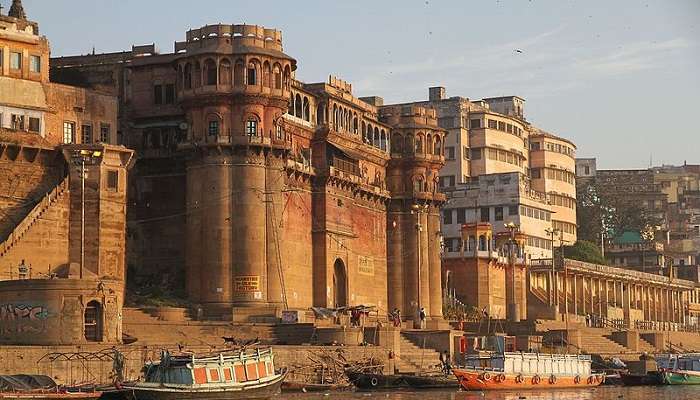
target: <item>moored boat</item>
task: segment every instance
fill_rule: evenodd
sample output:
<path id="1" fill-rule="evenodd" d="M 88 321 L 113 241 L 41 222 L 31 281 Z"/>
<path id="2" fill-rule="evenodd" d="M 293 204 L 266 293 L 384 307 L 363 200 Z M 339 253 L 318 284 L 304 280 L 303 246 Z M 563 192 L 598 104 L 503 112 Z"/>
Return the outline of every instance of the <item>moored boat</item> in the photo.
<path id="1" fill-rule="evenodd" d="M 90 400 L 97 399 L 101 396 L 101 392 L 91 389 L 71 388 L 59 385 L 49 377 L 44 375 L 0 375 L 0 400 L 38 400 L 69 399 Z"/>
<path id="2" fill-rule="evenodd" d="M 121 389 L 129 393 L 137 400 L 176 400 L 199 399 L 223 400 L 242 399 L 261 399 L 268 398 L 279 393 L 281 385 L 286 375 L 286 370 L 276 371 L 274 365 L 274 359 L 271 348 L 232 351 L 199 357 L 193 355 L 181 356 L 172 356 L 164 351 L 160 361 L 146 364 L 145 369 L 145 382 L 122 383 Z"/>
<path id="3" fill-rule="evenodd" d="M 650 386 L 659 385 L 663 384 L 663 377 L 661 373 L 657 371 L 650 371 L 644 374 L 636 373 L 621 373 L 620 378 L 624 386 Z"/>
<path id="4" fill-rule="evenodd" d="M 365 373 L 347 370 L 346 374 L 353 385 L 359 389 L 364 390 L 395 389 L 409 388 L 410 387 L 405 379 L 406 376 L 401 374 L 393 375 L 387 375 L 371 373 Z"/>
<path id="5" fill-rule="evenodd" d="M 671 354 L 667 355 L 660 355 L 656 357 L 656 361 L 659 367 L 660 372 L 664 384 L 671 385 L 700 385 L 700 354 Z"/>
<path id="6" fill-rule="evenodd" d="M 566 355 L 531 353 L 490 352 L 485 354 L 466 355 L 464 368 L 454 368 L 453 372 L 464 390 L 511 390 L 534 389 L 542 390 L 551 389 L 596 387 L 604 382 L 604 374 L 591 373 L 591 360 L 589 356 L 581 355 Z"/>
<path id="7" fill-rule="evenodd" d="M 411 388 L 418 389 L 441 389 L 458 388 L 460 384 L 454 375 L 407 375 L 403 378 Z"/>

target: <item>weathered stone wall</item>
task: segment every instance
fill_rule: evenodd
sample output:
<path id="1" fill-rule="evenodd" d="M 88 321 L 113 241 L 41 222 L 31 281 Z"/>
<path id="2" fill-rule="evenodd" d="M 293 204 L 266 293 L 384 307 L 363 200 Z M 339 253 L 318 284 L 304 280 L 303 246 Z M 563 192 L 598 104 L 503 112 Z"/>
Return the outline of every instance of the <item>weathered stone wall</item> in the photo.
<path id="1" fill-rule="evenodd" d="M 40 345 L 59 345 L 87 343 L 84 328 L 84 315 L 87 304 L 94 300 L 101 304 L 102 309 L 98 318 L 103 343 L 119 343 L 121 339 L 121 323 L 123 296 L 123 283 L 118 281 L 102 280 L 52 279 L 26 279 L 26 280 L 0 281 L 0 343 L 7 344 Z"/>

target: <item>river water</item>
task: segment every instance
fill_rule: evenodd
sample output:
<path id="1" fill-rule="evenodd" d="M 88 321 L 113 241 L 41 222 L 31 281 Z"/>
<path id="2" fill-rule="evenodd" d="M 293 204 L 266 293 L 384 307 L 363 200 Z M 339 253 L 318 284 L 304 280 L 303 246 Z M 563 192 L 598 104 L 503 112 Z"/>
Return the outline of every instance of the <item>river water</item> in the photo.
<path id="1" fill-rule="evenodd" d="M 327 399 L 364 399 L 413 400 L 480 400 L 484 399 L 501 400 L 621 400 L 662 399 L 685 400 L 700 400 L 700 385 L 696 386 L 675 386 L 641 387 L 606 386 L 589 389 L 577 389 L 553 391 L 502 391 L 480 392 L 448 391 L 437 391 L 363 392 L 344 392 L 284 394 L 273 399 L 296 400 Z"/>

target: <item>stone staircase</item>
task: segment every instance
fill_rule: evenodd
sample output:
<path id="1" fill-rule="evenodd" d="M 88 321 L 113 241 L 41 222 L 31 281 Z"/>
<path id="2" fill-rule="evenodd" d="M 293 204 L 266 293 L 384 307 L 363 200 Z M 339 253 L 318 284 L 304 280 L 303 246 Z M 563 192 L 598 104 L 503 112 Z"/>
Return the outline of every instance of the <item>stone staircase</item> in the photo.
<path id="1" fill-rule="evenodd" d="M 162 321 L 139 308 L 123 308 L 123 332 L 137 339 L 136 345 L 170 345 L 177 343 L 188 346 L 222 347 L 224 343 L 223 337 L 230 337 L 240 341 L 245 341 L 257 338 L 266 344 L 290 344 L 288 345 L 310 343 L 313 339 L 315 329 L 313 324 L 294 324 L 284 325 L 253 323 L 240 323 L 234 324 L 224 321 L 194 321 L 189 318 L 176 321 Z"/>
<path id="2" fill-rule="evenodd" d="M 400 357 L 396 357 L 395 366 L 399 373 L 417 373 L 423 371 L 432 371 L 440 368 L 439 352 L 431 348 L 426 347 L 422 349 L 422 344 L 415 343 L 407 336 L 401 333 L 400 340 Z"/>
<path id="3" fill-rule="evenodd" d="M 40 200 L 28 214 L 15 227 L 5 240 L 0 243 L 0 257 L 6 255 L 22 238 L 30 229 L 44 214 L 55 203 L 68 191 L 68 177 L 66 177 Z"/>

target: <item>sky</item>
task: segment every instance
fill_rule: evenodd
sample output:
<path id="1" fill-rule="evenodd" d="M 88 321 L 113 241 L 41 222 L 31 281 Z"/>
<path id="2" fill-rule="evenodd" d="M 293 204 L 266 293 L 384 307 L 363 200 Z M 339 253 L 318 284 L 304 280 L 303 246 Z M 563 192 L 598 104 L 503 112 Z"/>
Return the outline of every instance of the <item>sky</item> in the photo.
<path id="1" fill-rule="evenodd" d="M 29 18 L 40 23 L 40 31 L 49 38 L 53 56 L 100 52 L 129 50 L 132 44 L 155 43 L 161 52 L 173 52 L 173 42 L 184 40 L 186 30 L 214 23 L 244 23 L 282 29 L 284 50 L 298 61 L 297 79 L 307 82 L 326 81 L 331 74 L 352 83 L 355 96 L 380 95 L 388 103 L 426 100 L 429 86 L 446 86 L 447 96 L 462 96 L 473 100 L 514 94 L 526 99 L 525 117 L 540 128 L 576 142 L 578 157 L 597 157 L 599 168 L 646 168 L 651 164 L 700 164 L 700 124 L 693 122 L 700 109 L 700 0 L 602 0 L 455 0 L 338 1 L 127 0 L 22 0 Z M 6 14 L 12 0 L 0 0 Z"/>

